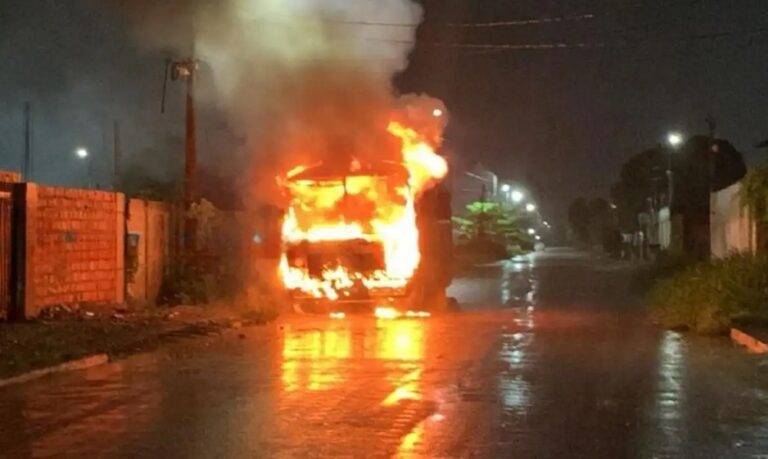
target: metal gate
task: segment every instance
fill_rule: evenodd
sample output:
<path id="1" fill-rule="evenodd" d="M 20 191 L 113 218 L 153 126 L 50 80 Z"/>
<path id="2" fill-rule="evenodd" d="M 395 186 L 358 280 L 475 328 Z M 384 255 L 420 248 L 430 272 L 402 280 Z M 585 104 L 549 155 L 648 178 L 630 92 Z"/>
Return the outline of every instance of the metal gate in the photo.
<path id="1" fill-rule="evenodd" d="M 13 184 L 0 182 L 0 320 L 6 320 L 10 312 L 11 302 L 11 268 L 12 246 L 11 225 L 12 227 L 12 190 Z"/>

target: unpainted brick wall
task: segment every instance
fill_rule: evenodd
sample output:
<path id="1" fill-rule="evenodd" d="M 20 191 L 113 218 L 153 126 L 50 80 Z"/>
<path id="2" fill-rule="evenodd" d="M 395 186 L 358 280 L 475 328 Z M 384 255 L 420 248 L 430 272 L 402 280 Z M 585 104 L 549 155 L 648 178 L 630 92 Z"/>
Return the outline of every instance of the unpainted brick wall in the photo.
<path id="1" fill-rule="evenodd" d="M 27 316 L 35 316 L 44 308 L 57 305 L 108 304 L 118 304 L 124 302 L 124 196 L 118 193 L 34 185 L 28 183 L 27 200 L 27 270 L 25 312 Z"/>

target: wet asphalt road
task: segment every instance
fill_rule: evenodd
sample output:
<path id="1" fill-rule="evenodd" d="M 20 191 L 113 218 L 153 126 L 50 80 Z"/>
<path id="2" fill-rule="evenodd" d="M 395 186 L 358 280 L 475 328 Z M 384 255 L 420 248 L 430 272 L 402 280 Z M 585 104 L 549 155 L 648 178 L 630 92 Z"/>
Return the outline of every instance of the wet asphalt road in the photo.
<path id="1" fill-rule="evenodd" d="M 233 331 L 222 336 L 177 343 L 164 350 L 82 372 L 56 376 L 24 385 L 0 388 L 0 457 L 318 458 L 322 457 L 569 458 L 749 458 L 768 457 L 768 361 L 731 346 L 727 340 L 696 338 L 658 330 L 648 322 L 641 304 L 628 293 L 629 268 L 565 251 L 554 251 L 479 269 L 456 281 L 450 292 L 461 301 L 464 312 L 426 319 L 376 320 L 364 316 L 335 321 L 323 318 L 291 317 L 273 326 Z"/>

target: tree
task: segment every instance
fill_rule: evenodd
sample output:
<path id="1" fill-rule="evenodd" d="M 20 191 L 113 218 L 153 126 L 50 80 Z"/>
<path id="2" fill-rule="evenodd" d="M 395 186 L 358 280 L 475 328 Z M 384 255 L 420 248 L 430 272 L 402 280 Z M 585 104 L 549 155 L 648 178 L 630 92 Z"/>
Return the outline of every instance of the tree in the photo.
<path id="1" fill-rule="evenodd" d="M 662 190 L 667 190 L 666 167 L 663 160 L 663 153 L 661 147 L 656 147 L 645 150 L 629 159 L 622 167 L 619 176 L 619 180 L 611 187 L 611 196 L 617 206 L 619 226 L 627 231 L 636 230 L 638 225 L 638 214 L 649 211 L 649 199 L 659 196 Z"/>
<path id="2" fill-rule="evenodd" d="M 655 203 L 657 208 L 668 202 L 668 176 L 665 172 L 672 166 L 674 181 L 674 194 L 673 213 L 700 214 L 709 215 L 709 192 L 723 189 L 735 183 L 745 176 L 746 169 L 742 155 L 727 141 L 698 135 L 690 138 L 682 145 L 674 150 L 660 145 L 647 149 L 632 157 L 622 166 L 618 181 L 611 187 L 611 196 L 618 207 L 620 227 L 631 231 L 637 228 L 637 215 L 650 210 L 650 204 Z"/>
<path id="3" fill-rule="evenodd" d="M 568 213 L 568 217 L 574 239 L 579 243 L 588 245 L 590 243 L 589 238 L 589 228 L 590 214 L 588 205 L 586 199 L 579 197 L 573 201 L 569 207 Z"/>
<path id="4" fill-rule="evenodd" d="M 746 170 L 742 156 L 728 141 L 698 135 L 690 138 L 684 143 L 674 149 L 660 145 L 646 150 L 630 158 L 622 167 L 618 180 L 611 189 L 611 194 L 617 206 L 620 227 L 627 231 L 640 230 L 638 215 L 658 210 L 663 206 L 670 206 L 672 215 L 682 221 L 682 233 L 671 237 L 682 239 L 684 254 L 705 258 L 709 254 L 710 192 L 723 189 L 739 181 L 744 175 Z M 667 170 L 672 168 L 674 189 L 670 200 Z"/>
<path id="5" fill-rule="evenodd" d="M 453 220 L 462 239 L 473 244 L 494 244 L 506 249 L 511 246 L 532 246 L 532 239 L 527 233 L 526 223 L 527 218 L 520 209 L 509 207 L 499 203 L 477 201 L 468 205 L 466 216 L 455 216 Z"/>
<path id="6" fill-rule="evenodd" d="M 597 198 L 587 199 L 580 197 L 573 201 L 569 209 L 569 220 L 575 242 L 586 246 L 601 245 L 607 250 L 614 252 L 617 246 L 616 239 L 617 229 L 615 228 L 612 216 L 612 209 L 610 204 L 605 198 Z"/>

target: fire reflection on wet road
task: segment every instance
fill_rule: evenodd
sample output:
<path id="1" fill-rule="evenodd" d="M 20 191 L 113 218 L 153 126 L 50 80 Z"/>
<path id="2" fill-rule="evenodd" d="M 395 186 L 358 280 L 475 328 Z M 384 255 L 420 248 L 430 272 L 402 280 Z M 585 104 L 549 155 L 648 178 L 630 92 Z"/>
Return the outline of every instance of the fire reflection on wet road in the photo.
<path id="1" fill-rule="evenodd" d="M 381 319 L 350 316 L 341 320 L 290 317 L 273 326 L 237 331 L 223 336 L 179 343 L 161 352 L 133 358 L 91 370 L 0 389 L 0 457 L 93 457 L 234 458 L 377 457 L 608 457 L 718 457 L 755 458 L 768 453 L 768 378 L 766 362 L 728 345 L 727 341 L 698 339 L 656 329 L 627 292 L 628 269 L 572 253 L 554 252 L 481 268 L 456 281 L 452 289 L 466 308 L 462 313 L 426 318 Z"/>

